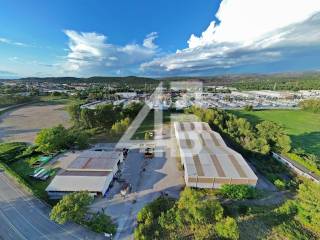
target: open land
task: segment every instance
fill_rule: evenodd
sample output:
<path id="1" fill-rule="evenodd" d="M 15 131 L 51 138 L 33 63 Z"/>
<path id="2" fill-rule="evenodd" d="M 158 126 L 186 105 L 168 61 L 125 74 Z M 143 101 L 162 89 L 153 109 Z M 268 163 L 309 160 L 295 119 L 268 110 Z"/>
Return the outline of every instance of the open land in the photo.
<path id="1" fill-rule="evenodd" d="M 293 144 L 293 148 L 299 148 L 304 149 L 307 153 L 311 153 L 320 156 L 320 114 L 298 110 L 269 110 L 249 111 L 245 111 L 242 110 L 238 111 L 231 111 L 235 114 L 240 117 L 246 118 L 246 119 L 254 124 L 258 123 L 264 120 L 271 121 L 280 124 L 290 136 Z"/>
<path id="2" fill-rule="evenodd" d="M 23 142 L 27 142 L 31 143 L 34 142 L 36 134 L 43 128 L 47 128 L 55 126 L 61 124 L 66 127 L 70 126 L 68 113 L 65 110 L 65 105 L 58 102 L 41 102 L 31 105 L 16 109 L 6 112 L 0 116 L 0 141 L 7 141 L 12 142 L 16 141 Z"/>

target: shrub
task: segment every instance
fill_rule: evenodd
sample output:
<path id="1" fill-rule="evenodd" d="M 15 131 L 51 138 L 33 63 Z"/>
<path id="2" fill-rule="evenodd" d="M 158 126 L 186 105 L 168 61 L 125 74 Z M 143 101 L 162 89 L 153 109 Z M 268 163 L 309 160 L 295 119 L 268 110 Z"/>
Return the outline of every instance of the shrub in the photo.
<path id="1" fill-rule="evenodd" d="M 245 107 L 244 105 L 244 110 L 247 111 L 253 111 L 253 106 L 251 105 L 246 105 Z"/>
<path id="2" fill-rule="evenodd" d="M 278 190 L 284 190 L 286 187 L 286 183 L 283 181 L 279 179 L 276 179 L 274 182 L 274 184 Z"/>
<path id="3" fill-rule="evenodd" d="M 216 222 L 215 229 L 219 239 L 226 239 L 235 240 L 239 239 L 239 230 L 236 222 L 235 219 L 234 219 L 230 217 L 226 217 L 226 218 L 217 223 Z"/>
<path id="4" fill-rule="evenodd" d="M 224 198 L 236 200 L 251 199 L 255 198 L 258 196 L 257 191 L 254 187 L 247 185 L 241 185 L 225 184 L 227 185 L 223 185 L 220 190 L 220 193 Z"/>
<path id="5" fill-rule="evenodd" d="M 110 233 L 115 234 L 116 230 L 116 226 L 115 225 L 110 218 L 111 217 L 101 213 L 95 213 L 97 214 L 93 214 L 90 220 L 85 223 L 92 231 L 100 233 Z"/>
<path id="6" fill-rule="evenodd" d="M 14 142 L 12 143 L 6 143 L 0 144 L 0 161 L 2 161 L 6 163 L 10 163 L 15 161 L 21 158 L 25 154 L 23 154 L 25 150 L 26 150 L 28 145 L 25 143 Z"/>

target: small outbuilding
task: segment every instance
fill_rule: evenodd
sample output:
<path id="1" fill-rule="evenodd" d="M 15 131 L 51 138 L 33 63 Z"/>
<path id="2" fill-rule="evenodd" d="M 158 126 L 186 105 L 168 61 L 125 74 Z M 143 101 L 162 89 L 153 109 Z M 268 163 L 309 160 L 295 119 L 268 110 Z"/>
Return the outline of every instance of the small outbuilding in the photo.
<path id="1" fill-rule="evenodd" d="M 116 151 L 102 151 L 86 150 L 75 158 L 68 166 L 57 174 L 46 189 L 48 194 L 51 199 L 57 199 L 68 193 L 80 191 L 89 191 L 93 196 L 100 195 L 104 195 L 113 179 L 114 176 L 118 170 L 119 165 L 123 160 L 123 153 Z"/>

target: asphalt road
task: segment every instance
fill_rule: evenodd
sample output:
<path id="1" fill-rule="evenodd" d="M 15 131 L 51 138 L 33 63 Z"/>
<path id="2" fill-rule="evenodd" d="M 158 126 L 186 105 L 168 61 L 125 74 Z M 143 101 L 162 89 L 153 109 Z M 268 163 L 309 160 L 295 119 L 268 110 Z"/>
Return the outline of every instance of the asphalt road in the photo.
<path id="1" fill-rule="evenodd" d="M 61 239 L 66 240 L 87 239 L 94 240 L 103 239 L 105 238 L 101 235 L 96 234 L 78 225 L 69 223 L 64 225 L 59 225 L 51 221 L 48 216 L 50 210 L 48 206 L 24 191 L 8 177 L 2 172 L 0 172 L 0 239 L 8 239 L 17 240 L 21 239 L 25 240 L 50 239 Z"/>

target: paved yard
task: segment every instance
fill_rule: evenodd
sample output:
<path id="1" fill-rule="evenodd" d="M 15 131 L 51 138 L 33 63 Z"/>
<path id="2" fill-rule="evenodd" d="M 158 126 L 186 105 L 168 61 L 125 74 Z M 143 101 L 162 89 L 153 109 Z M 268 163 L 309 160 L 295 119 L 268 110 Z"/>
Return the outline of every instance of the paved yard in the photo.
<path id="1" fill-rule="evenodd" d="M 139 149 L 131 149 L 127 157 L 122 166 L 122 178 L 132 184 L 132 191 L 125 199 L 119 194 L 121 185 L 116 182 L 104 198 L 97 199 L 92 206 L 92 210 L 101 212 L 103 207 L 106 213 L 111 216 L 118 223 L 118 232 L 114 239 L 133 239 L 133 231 L 136 224 L 135 222 L 136 216 L 139 211 L 146 203 L 150 202 L 159 196 L 163 191 L 173 197 L 178 197 L 184 182 L 181 171 L 178 170 L 175 159 L 170 157 L 168 150 L 162 157 L 156 157 L 152 159 L 144 159 L 143 154 L 139 152 Z"/>

